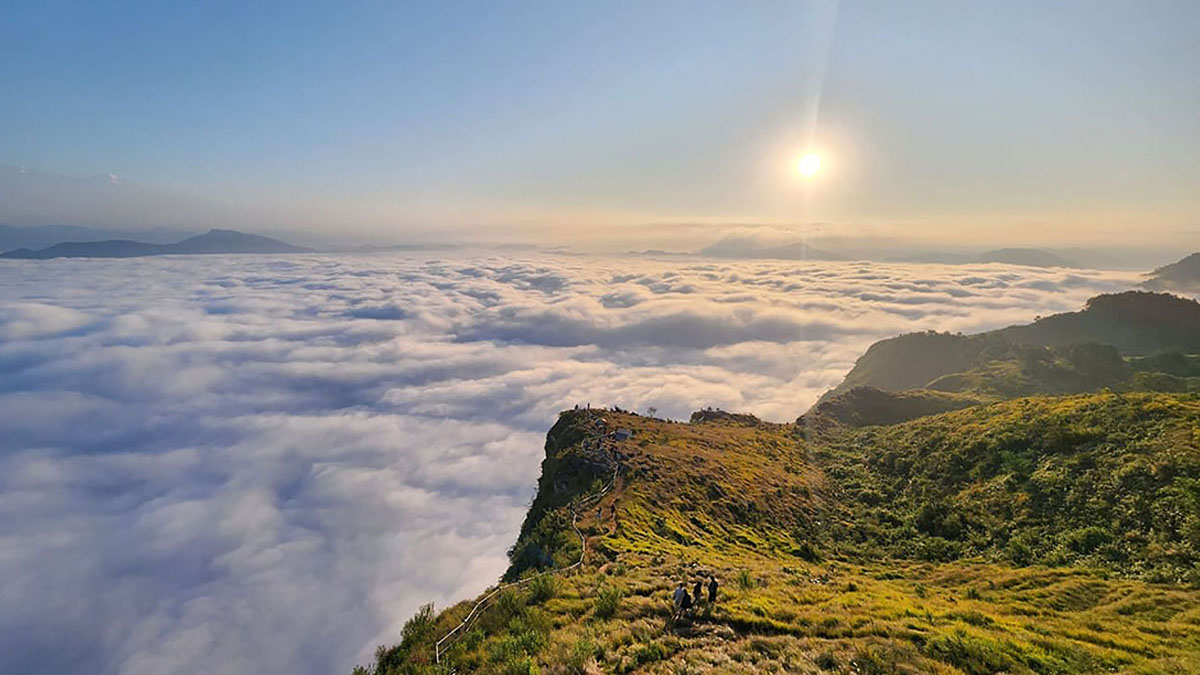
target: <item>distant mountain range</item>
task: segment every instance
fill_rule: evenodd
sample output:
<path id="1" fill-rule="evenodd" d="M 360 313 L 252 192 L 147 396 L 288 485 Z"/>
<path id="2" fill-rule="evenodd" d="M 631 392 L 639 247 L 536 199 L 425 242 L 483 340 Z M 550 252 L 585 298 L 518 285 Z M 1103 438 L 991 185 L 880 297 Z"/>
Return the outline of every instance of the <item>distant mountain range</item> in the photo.
<path id="1" fill-rule="evenodd" d="M 197 232 L 163 227 L 143 230 L 125 230 L 68 225 L 50 225 L 22 227 L 4 224 L 0 224 L 0 252 L 24 248 L 36 250 L 45 248 L 64 242 L 92 242 L 110 240 L 131 240 L 154 244 L 166 244 L 180 241 L 188 237 L 195 236 Z"/>
<path id="2" fill-rule="evenodd" d="M 880 259 L 891 262 L 932 263 L 947 264 L 997 263 L 1038 267 L 1081 267 L 1077 262 L 1050 250 L 1030 248 L 1001 248 L 977 254 L 961 252 L 927 251 L 888 256 L 868 255 L 864 259 Z M 778 243 L 762 243 L 751 238 L 734 236 L 722 239 L 700 250 L 698 254 L 708 257 L 756 259 L 809 260 L 831 261 L 853 260 L 858 258 L 833 251 L 813 247 L 804 242 Z"/>
<path id="3" fill-rule="evenodd" d="M 213 229 L 205 234 L 188 238 L 175 243 L 154 243 L 125 239 L 114 239 L 78 242 L 70 241 L 59 243 L 40 249 L 21 248 L 0 254 L 0 258 L 15 259 L 46 259 L 67 257 L 122 258 L 169 255 L 224 254 L 267 254 L 312 252 L 308 248 L 292 245 L 276 239 L 229 230 Z"/>
<path id="4" fill-rule="evenodd" d="M 1194 253 L 1177 262 L 1154 270 L 1143 286 L 1152 290 L 1170 290 L 1186 292 L 1195 292 L 1200 291 L 1200 253 Z"/>
<path id="5" fill-rule="evenodd" d="M 700 255 L 709 257 L 732 258 L 803 260 L 813 260 L 834 261 L 847 260 L 847 257 L 833 252 L 815 249 L 804 243 L 798 242 L 782 244 L 764 244 L 755 240 L 741 237 L 728 237 L 699 250 Z"/>
<path id="6" fill-rule="evenodd" d="M 1078 267 L 1077 264 L 1053 252 L 1041 249 L 1023 248 L 1004 248 L 985 252 L 977 257 L 973 262 L 984 263 L 999 263 L 1038 267 Z"/>
<path id="7" fill-rule="evenodd" d="M 821 240 L 781 242 L 760 240 L 753 236 L 734 235 L 721 239 L 692 253 L 697 255 L 716 258 L 799 260 L 822 261 L 872 261 L 894 263 L 965 265 L 994 263 L 1046 268 L 1052 267 L 1127 270 L 1143 270 L 1160 265 L 1172 255 L 1163 250 L 1145 248 L 1087 247 L 1057 248 L 1007 247 L 983 251 L 924 249 L 900 246 L 885 242 L 875 247 L 859 242 Z M 1200 279 L 1200 259 L 1193 259 L 1191 279 Z M 1181 290 L 1179 286 L 1147 286 L 1153 290 Z M 1179 280 L 1164 278 L 1164 284 Z M 1171 273 L 1180 273 L 1179 269 L 1172 266 Z M 1168 271 L 1164 267 L 1157 272 Z"/>

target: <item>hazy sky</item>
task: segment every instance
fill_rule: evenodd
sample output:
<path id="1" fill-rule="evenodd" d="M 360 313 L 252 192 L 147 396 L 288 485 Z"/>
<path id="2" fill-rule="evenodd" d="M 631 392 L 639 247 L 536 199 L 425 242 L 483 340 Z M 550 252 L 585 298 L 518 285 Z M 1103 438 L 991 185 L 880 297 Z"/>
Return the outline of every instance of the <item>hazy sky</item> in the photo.
<path id="1" fill-rule="evenodd" d="M 644 2 L 275 2 L 38 1 L 4 3 L 0 32 L 0 163 L 31 170 L 9 172 L 0 183 L 0 223 L 200 224 L 327 229 L 393 237 L 488 225 L 504 232 L 577 232 L 580 224 L 639 227 L 669 223 L 799 224 L 818 221 L 845 232 L 1040 245 L 1115 239 L 1187 242 L 1200 230 L 1200 2 Z M 822 153 L 825 170 L 810 182 L 789 173 L 789 160 L 809 148 Z M 81 192 L 60 179 L 38 187 L 36 170 L 69 176 L 117 175 Z M 97 207 L 95 192 L 113 192 Z"/>

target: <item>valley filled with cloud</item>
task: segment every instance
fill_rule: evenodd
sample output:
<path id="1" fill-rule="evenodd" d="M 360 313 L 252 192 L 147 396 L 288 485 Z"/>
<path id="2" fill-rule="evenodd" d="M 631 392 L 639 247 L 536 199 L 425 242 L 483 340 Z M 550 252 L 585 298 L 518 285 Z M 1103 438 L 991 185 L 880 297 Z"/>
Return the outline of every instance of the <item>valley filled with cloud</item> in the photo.
<path id="1" fill-rule="evenodd" d="M 791 421 L 838 381 L 870 343 L 894 334 L 926 329 L 977 332 L 1077 308 L 1096 293 L 1128 289 L 1141 280 L 1135 273 L 1082 270 L 828 262 L 470 255 L 449 257 L 381 255 L 209 256 L 103 261 L 75 259 L 0 262 L 0 672 L 49 671 L 142 674 L 173 672 L 347 672 L 380 644 L 396 642 L 404 620 L 425 601 L 443 606 L 478 592 L 500 575 L 538 478 L 544 436 L 559 410 L 578 404 L 611 405 L 682 419 L 704 405 L 751 413 L 773 421 Z"/>

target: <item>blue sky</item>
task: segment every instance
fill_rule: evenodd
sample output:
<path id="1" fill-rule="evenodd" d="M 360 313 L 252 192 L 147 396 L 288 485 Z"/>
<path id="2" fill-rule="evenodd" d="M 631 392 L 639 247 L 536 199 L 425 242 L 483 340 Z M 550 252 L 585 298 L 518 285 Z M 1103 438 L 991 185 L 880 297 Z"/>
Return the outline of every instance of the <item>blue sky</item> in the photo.
<path id="1" fill-rule="evenodd" d="M 1051 223 L 1068 239 L 1149 227 L 1167 237 L 1195 230 L 1200 174 L 1200 46 L 1200 5 L 1189 2 L 529 2 L 525 3 L 57 2 L 5 2 L 0 36 L 0 163 L 77 176 L 112 172 L 123 180 L 225 205 L 220 217 L 394 234 L 428 227 L 546 227 L 684 222 L 796 224 L 816 220 L 879 232 L 952 233 L 965 239 L 995 237 L 998 228 L 1042 236 Z M 822 152 L 827 172 L 802 186 L 785 169 L 790 158 L 810 145 Z M 45 204 L 23 202 L 19 220 L 62 220 L 62 197 L 43 197 Z M 155 206 L 141 225 L 170 219 Z"/>

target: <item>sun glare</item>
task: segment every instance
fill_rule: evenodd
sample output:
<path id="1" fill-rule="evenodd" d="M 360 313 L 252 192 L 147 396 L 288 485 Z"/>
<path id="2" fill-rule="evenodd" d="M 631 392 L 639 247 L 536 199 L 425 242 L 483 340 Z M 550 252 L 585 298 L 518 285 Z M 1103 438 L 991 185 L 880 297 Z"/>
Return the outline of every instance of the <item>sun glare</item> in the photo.
<path id="1" fill-rule="evenodd" d="M 807 153 L 798 158 L 795 163 L 795 170 L 800 177 L 810 178 L 816 175 L 821 169 L 822 160 L 818 154 L 812 153 Z"/>

